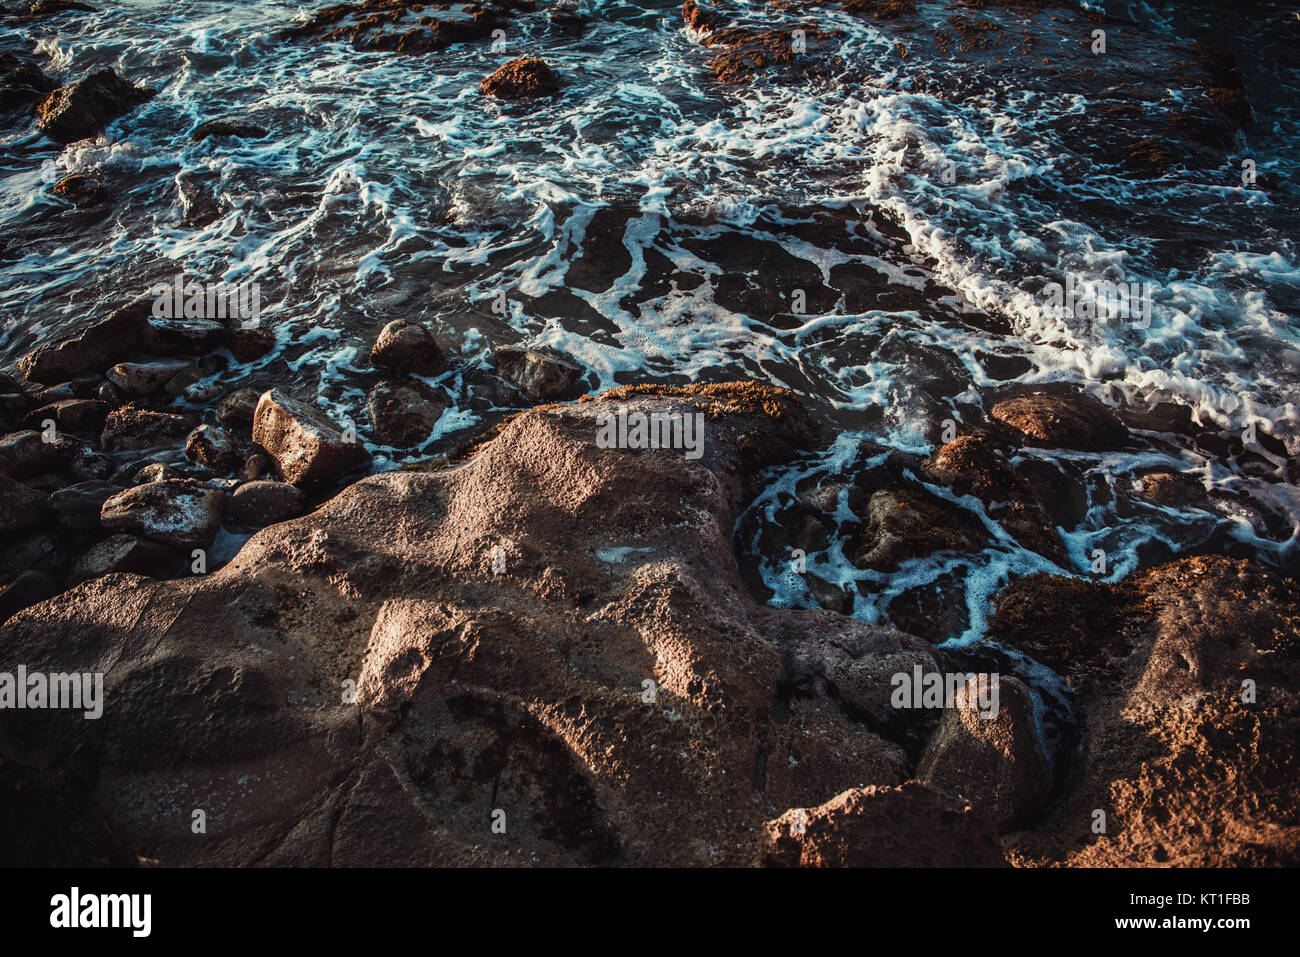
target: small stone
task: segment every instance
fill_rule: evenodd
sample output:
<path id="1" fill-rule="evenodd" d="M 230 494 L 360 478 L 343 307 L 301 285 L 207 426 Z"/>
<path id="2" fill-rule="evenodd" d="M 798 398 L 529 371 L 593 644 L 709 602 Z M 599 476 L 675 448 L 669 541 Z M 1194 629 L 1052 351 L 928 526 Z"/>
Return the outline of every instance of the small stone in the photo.
<path id="1" fill-rule="evenodd" d="M 230 519 L 233 524 L 249 527 L 260 528 L 301 515 L 306 509 L 307 502 L 306 495 L 295 486 L 276 481 L 251 481 L 240 485 L 233 493 L 230 504 Z"/>
<path id="2" fill-rule="evenodd" d="M 41 473 L 57 462 L 58 454 L 53 444 L 45 441 L 41 433 L 33 430 L 24 430 L 0 437 L 0 475 L 6 475 L 13 478 L 20 478 Z"/>
<path id="3" fill-rule="evenodd" d="M 480 82 L 480 89 L 483 94 L 506 99 L 525 99 L 553 95 L 560 90 L 559 78 L 542 58 L 533 56 L 518 58 L 508 62 Z"/>
<path id="4" fill-rule="evenodd" d="M 250 426 L 253 420 L 260 394 L 257 390 L 250 388 L 244 388 L 231 393 L 222 399 L 217 408 L 217 418 L 225 425 Z"/>
<path id="5" fill-rule="evenodd" d="M 193 368 L 192 363 L 180 359 L 148 362 L 122 362 L 112 367 L 107 374 L 108 380 L 128 395 L 140 396 L 159 391 L 172 379 L 182 371 Z"/>
<path id="6" fill-rule="evenodd" d="M 287 481 L 297 486 L 320 486 L 334 482 L 345 473 L 369 461 L 369 454 L 352 433 L 343 431 L 318 408 L 291 397 L 276 388 L 262 394 L 256 409 L 252 435 L 253 441 L 270 455 Z"/>
<path id="7" fill-rule="evenodd" d="M 55 492 L 49 498 L 49 505 L 60 527 L 73 531 L 86 531 L 100 527 L 100 517 L 103 504 L 114 495 L 122 491 L 121 487 L 109 482 L 96 480 L 76 484 Z"/>
<path id="8" fill-rule="evenodd" d="M 520 346 L 502 346 L 494 349 L 494 358 L 497 374 L 518 387 L 531 399 L 557 398 L 570 394 L 583 372 L 582 367 L 572 359 L 554 350 L 545 347 L 531 348 Z"/>
<path id="9" fill-rule="evenodd" d="M 146 410 L 134 405 L 126 405 L 114 410 L 107 418 L 104 430 L 101 436 L 101 446 L 108 451 L 117 451 L 151 449 L 174 446 L 182 443 L 197 424 L 192 416 Z"/>
<path id="10" fill-rule="evenodd" d="M 385 444 L 403 448 L 420 444 L 430 436 L 446 407 L 446 403 L 438 393 L 418 381 L 396 382 L 386 380 L 376 384 L 367 397 L 367 410 L 376 437 Z"/>
<path id="11" fill-rule="evenodd" d="M 192 460 L 219 474 L 225 474 L 233 472 L 241 466 L 242 457 L 234 439 L 226 429 L 205 424 L 197 427 L 187 438 L 185 448 L 186 455 Z"/>
<path id="12" fill-rule="evenodd" d="M 101 514 L 101 523 L 106 530 L 138 535 L 167 546 L 177 548 L 209 547 L 220 526 L 227 494 L 190 479 L 168 479 L 126 489 L 105 501 Z"/>
<path id="13" fill-rule="evenodd" d="M 43 133 L 57 142 L 65 144 L 97 135 L 108 124 L 131 111 L 154 96 L 155 91 L 145 87 L 137 87 L 111 69 L 102 69 L 73 83 L 55 90 L 39 104 L 37 110 L 39 127 Z"/>
<path id="14" fill-rule="evenodd" d="M 171 577 L 182 566 L 183 556 L 170 548 L 133 535 L 116 534 L 94 545 L 76 561 L 69 575 L 69 585 L 112 573 L 131 573 L 157 578 Z"/>
<path id="15" fill-rule="evenodd" d="M 217 321 L 200 318 L 161 318 L 151 316 L 146 322 L 143 332 L 143 343 L 150 352 L 162 355 L 200 355 L 219 347 L 225 334 L 225 328 Z"/>
<path id="16" fill-rule="evenodd" d="M 371 359 L 375 365 L 419 375 L 437 375 L 446 370 L 446 361 L 443 353 L 430 330 L 423 324 L 408 320 L 396 320 L 387 324 L 381 331 L 371 351 Z"/>

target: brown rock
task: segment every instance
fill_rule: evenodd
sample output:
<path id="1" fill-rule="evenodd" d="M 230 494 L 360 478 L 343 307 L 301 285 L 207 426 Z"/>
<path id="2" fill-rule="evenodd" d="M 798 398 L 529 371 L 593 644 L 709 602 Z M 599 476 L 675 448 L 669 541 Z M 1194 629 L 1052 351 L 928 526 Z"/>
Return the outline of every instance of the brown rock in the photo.
<path id="1" fill-rule="evenodd" d="M 95 544 L 78 559 L 69 574 L 68 586 L 116 572 L 142 575 L 157 578 L 167 578 L 177 573 L 182 567 L 185 556 L 166 546 L 133 535 L 116 534 Z"/>
<path id="2" fill-rule="evenodd" d="M 973 516 L 931 495 L 910 488 L 876 491 L 869 500 L 867 524 L 850 548 L 851 562 L 860 567 L 882 570 L 893 570 L 903 561 L 941 551 L 973 551 L 979 549 L 987 537 L 985 530 Z"/>
<path id="3" fill-rule="evenodd" d="M 1123 445 L 1128 437 L 1128 431 L 1111 410 L 1092 397 L 1081 395 L 1074 396 L 1033 394 L 1004 400 L 994 405 L 990 413 L 993 419 L 1010 430 L 1026 444 L 1035 447 L 1071 449 L 1088 451 L 1115 448 Z"/>
<path id="4" fill-rule="evenodd" d="M 429 329 L 422 324 L 407 320 L 396 320 L 387 324 L 381 331 L 371 351 L 371 359 L 375 365 L 419 375 L 437 375 L 446 370 L 446 361 L 441 349 Z"/>
<path id="5" fill-rule="evenodd" d="M 399 447 L 408 447 L 420 444 L 431 435 L 446 406 L 445 400 L 436 392 L 418 381 L 398 382 L 385 380 L 377 384 L 367 396 L 367 411 L 377 439 L 384 444 Z"/>
<path id="6" fill-rule="evenodd" d="M 189 479 L 170 479 L 135 486 L 118 493 L 105 501 L 101 513 L 101 523 L 106 530 L 142 536 L 163 545 L 176 548 L 209 547 L 219 529 L 226 498 L 225 493 Z"/>
<path id="7" fill-rule="evenodd" d="M 219 474 L 229 474 L 240 468 L 244 459 L 233 437 L 226 430 L 219 427 L 204 424 L 199 426 L 187 436 L 185 447 L 186 455 L 193 461 Z"/>
<path id="8" fill-rule="evenodd" d="M 40 130 L 56 142 L 67 143 L 96 135 L 112 121 L 130 112 L 155 94 L 151 89 L 134 85 L 110 69 L 104 69 L 54 91 L 40 103 L 37 109 Z"/>
<path id="9" fill-rule="evenodd" d="M 48 345 L 40 346 L 18 360 L 18 368 L 30 381 L 47 384 L 60 382 L 79 374 L 101 370 L 132 350 L 139 343 L 144 323 L 152 306 L 152 294 L 146 294 Z"/>
<path id="10" fill-rule="evenodd" d="M 251 426 L 261 393 L 251 388 L 244 388 L 231 393 L 223 398 L 217 406 L 217 417 L 226 426 Z"/>
<path id="11" fill-rule="evenodd" d="M 505 379 L 520 388 L 526 396 L 534 400 L 563 397 L 572 393 L 583 371 L 582 367 L 567 356 L 548 348 L 530 348 L 519 346 L 504 346 L 494 349 L 494 361 L 497 373 Z"/>
<path id="12" fill-rule="evenodd" d="M 1196 476 L 1168 471 L 1150 472 L 1141 477 L 1140 493 L 1142 497 L 1159 505 L 1176 508 L 1191 506 L 1205 501 L 1206 495 L 1203 484 Z"/>
<path id="13" fill-rule="evenodd" d="M 973 676 L 963 688 L 964 706 L 946 708 L 940 725 L 920 761 L 916 778 L 966 799 L 989 816 L 1000 831 L 1025 821 L 1039 808 L 1051 785 L 1051 770 L 1041 742 L 1032 698 L 1024 683 L 1011 676 L 982 674 Z M 976 702 L 990 699 L 996 703 L 996 710 L 981 711 Z"/>
<path id="14" fill-rule="evenodd" d="M 841 867 L 1000 867 L 1006 865 L 997 835 L 988 819 L 970 805 L 919 782 L 909 781 L 898 787 L 871 787 L 848 790 L 817 807 L 793 809 L 765 825 L 758 862 L 764 866 Z"/>
<path id="15" fill-rule="evenodd" d="M 0 531 L 7 536 L 36 526 L 40 523 L 41 513 L 48 496 L 0 474 Z"/>
<path id="16" fill-rule="evenodd" d="M 32 430 L 25 430 L 0 437 L 0 475 L 8 476 L 12 478 L 22 478 L 38 474 L 48 469 L 58 461 L 58 454 L 53 444 L 44 441 L 42 433 Z"/>
<path id="17" fill-rule="evenodd" d="M 253 440 L 271 456 L 287 482 L 301 486 L 321 486 L 334 482 L 344 474 L 368 461 L 369 454 L 353 435 L 346 433 L 336 425 L 318 408 L 291 397 L 275 388 L 262 395 L 257 405 L 253 427 Z"/>
<path id="18" fill-rule="evenodd" d="M 544 60 L 534 55 L 509 61 L 481 81 L 480 88 L 483 94 L 500 98 L 517 100 L 548 96 L 558 93 L 560 86 L 559 79 Z"/>
<path id="19" fill-rule="evenodd" d="M 161 390 L 173 377 L 186 370 L 194 368 L 190 361 L 176 359 L 145 362 L 122 362 L 107 371 L 107 379 L 129 396 L 142 396 Z"/>
<path id="20" fill-rule="evenodd" d="M 249 481 L 238 486 L 231 497 L 229 515 L 231 522 L 242 526 L 260 528 L 299 516 L 306 510 L 307 502 L 305 494 L 295 486 L 286 483 L 271 481 Z"/>
<path id="21" fill-rule="evenodd" d="M 155 412 L 132 404 L 116 408 L 108 415 L 101 438 L 101 446 L 108 451 L 153 449 L 181 444 L 197 424 L 192 415 Z"/>
<path id="22" fill-rule="evenodd" d="M 97 176 L 86 174 L 72 174 L 61 179 L 52 189 L 53 193 L 79 207 L 87 207 L 102 203 L 108 196 L 101 181 Z"/>

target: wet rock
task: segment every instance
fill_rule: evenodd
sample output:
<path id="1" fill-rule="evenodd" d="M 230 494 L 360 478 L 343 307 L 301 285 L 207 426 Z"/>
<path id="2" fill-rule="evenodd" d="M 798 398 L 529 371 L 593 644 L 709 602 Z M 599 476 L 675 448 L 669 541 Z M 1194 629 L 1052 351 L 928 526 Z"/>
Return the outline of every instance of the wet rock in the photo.
<path id="1" fill-rule="evenodd" d="M 94 397 L 110 408 L 115 408 L 127 401 L 126 395 L 111 382 L 105 381 L 97 387 Z"/>
<path id="2" fill-rule="evenodd" d="M 27 412 L 31 407 L 31 398 L 24 393 L 16 392 L 0 393 L 0 433 L 7 433 L 17 427 L 22 421 Z"/>
<path id="3" fill-rule="evenodd" d="M 79 483 L 54 492 L 49 498 L 49 507 L 60 527 L 77 532 L 100 528 L 101 507 L 112 496 L 122 491 L 121 487 L 110 482 L 97 480 Z"/>
<path id="4" fill-rule="evenodd" d="M 153 96 L 155 91 L 145 87 L 137 87 L 110 69 L 103 69 L 49 94 L 37 107 L 38 123 L 43 134 L 60 143 L 68 143 L 97 135 L 108 124 L 130 112 Z"/>
<path id="5" fill-rule="evenodd" d="M 142 396 L 159 391 L 174 377 L 183 371 L 194 368 L 192 363 L 185 360 L 175 359 L 144 362 L 120 362 L 107 371 L 107 379 L 129 396 Z"/>
<path id="6" fill-rule="evenodd" d="M 902 562 L 942 551 L 974 551 L 980 549 L 987 537 L 985 530 L 973 516 L 928 494 L 911 488 L 876 491 L 870 496 L 866 526 L 850 545 L 851 560 L 855 566 L 883 571 L 896 569 Z"/>
<path id="7" fill-rule="evenodd" d="M 0 437 L 0 474 L 14 478 L 22 478 L 40 473 L 48 469 L 58 461 L 58 456 L 54 446 L 43 439 L 42 433 L 31 430 L 25 430 Z"/>
<path id="8" fill-rule="evenodd" d="M 144 323 L 152 306 L 152 294 L 138 298 L 50 344 L 38 347 L 18 360 L 19 371 L 30 381 L 46 384 L 61 382 L 82 373 L 98 372 L 132 351 L 139 344 Z"/>
<path id="9" fill-rule="evenodd" d="M 286 38 L 295 40 L 348 41 L 358 50 L 391 52 L 405 54 L 424 54 L 444 49 L 452 44 L 489 39 L 497 28 L 506 26 L 514 13 L 535 10 L 533 0 L 479 0 L 430 5 L 413 0 L 360 0 L 360 2 L 328 5 L 318 10 L 303 22 L 286 31 Z"/>
<path id="10" fill-rule="evenodd" d="M 151 316 L 146 322 L 142 333 L 143 343 L 150 352 L 161 355 L 201 355 L 221 346 L 225 332 L 224 325 L 214 320 L 199 318 L 160 318 Z"/>
<path id="11" fill-rule="evenodd" d="M 906 761 L 901 745 L 871 723 L 888 701 L 865 700 L 851 715 L 834 697 L 781 691 L 786 650 L 850 644 L 863 675 L 888 667 L 936 666 L 923 642 L 824 611 L 773 609 L 748 597 L 735 561 L 732 532 L 761 471 L 812 445 L 808 416 L 788 393 L 748 383 L 617 391 L 587 402 L 531 410 L 513 419 L 460 467 L 433 472 L 395 471 L 365 477 L 305 516 L 262 529 L 218 572 L 161 582 L 120 574 L 97 579 L 19 614 L 0 631 L 0 642 L 16 660 L 44 661 L 57 652 L 64 669 L 113 660 L 113 722 L 52 724 L 24 714 L 0 724 L 0 749 L 17 740 L 56 763 L 93 735 L 104 816 L 134 851 L 166 863 L 363 864 L 745 864 L 776 800 L 810 806 L 858 785 L 898 785 Z M 598 419 L 623 405 L 635 411 L 704 415 L 709 438 L 698 461 L 666 448 L 634 454 L 597 445 Z M 220 841 L 196 842 L 186 829 L 138 813 L 137 782 L 144 767 L 170 787 L 204 787 L 227 812 Z M 939 832 L 953 855 L 973 846 L 926 817 L 927 833 L 898 836 L 900 846 Z M 508 832 L 494 845 L 481 837 L 494 807 L 514 808 Z M 338 688 L 349 677 L 357 682 L 357 703 L 341 704 Z M 447 809 L 434 823 L 421 808 Z M 249 794 L 249 774 L 267 786 Z"/>
<path id="12" fill-rule="evenodd" d="M 545 347 L 531 348 L 520 346 L 502 346 L 494 349 L 494 364 L 499 375 L 519 388 L 531 399 L 557 398 L 569 395 L 573 392 L 583 372 L 582 367 L 570 358 L 554 350 Z"/>
<path id="13" fill-rule="evenodd" d="M 267 456 L 259 452 L 255 452 L 245 460 L 240 477 L 245 481 L 254 481 L 269 473 L 271 468 L 271 461 Z"/>
<path id="14" fill-rule="evenodd" d="M 985 505 L 986 512 L 1023 545 L 1057 562 L 1065 562 L 1065 552 L 1051 519 L 1030 483 L 1016 473 L 983 436 L 963 435 L 942 446 L 923 466 L 923 476 L 937 484 L 948 486 L 960 495 L 972 494 Z"/>
<path id="15" fill-rule="evenodd" d="M 26 16 L 32 19 L 42 18 L 65 12 L 97 12 L 97 8 L 88 4 L 82 3 L 77 0 L 35 0 L 28 8 Z"/>
<path id="16" fill-rule="evenodd" d="M 420 323 L 407 320 L 396 320 L 387 324 L 381 331 L 371 351 L 371 359 L 374 365 L 419 375 L 437 375 L 446 370 L 446 361 L 442 351 L 428 327 Z"/>
<path id="17" fill-rule="evenodd" d="M 4 621 L 21 610 L 36 604 L 54 595 L 57 590 L 52 580 L 43 571 L 27 570 L 9 578 L 0 578 L 0 622 Z"/>
<path id="18" fill-rule="evenodd" d="M 417 381 L 399 382 L 386 380 L 377 384 L 368 394 L 366 407 L 376 438 L 384 444 L 404 448 L 420 444 L 431 435 L 446 406 L 446 402 L 439 393 Z"/>
<path id="19" fill-rule="evenodd" d="M 219 427 L 204 424 L 199 426 L 186 438 L 185 453 L 191 460 L 204 466 L 214 472 L 222 475 L 232 473 L 241 466 L 243 458 L 236 442 L 229 432 Z"/>
<path id="20" fill-rule="evenodd" d="M 299 486 L 322 486 L 334 482 L 346 473 L 369 461 L 369 454 L 353 435 L 341 429 L 318 408 L 291 397 L 273 388 L 262 395 L 256 408 L 252 434 L 254 442 L 271 456 L 286 481 Z"/>
<path id="21" fill-rule="evenodd" d="M 143 575 L 155 578 L 167 578 L 176 574 L 182 567 L 185 556 L 163 545 L 133 535 L 116 534 L 97 543 L 78 558 L 69 574 L 69 586 L 94 578 L 117 572 Z"/>
<path id="22" fill-rule="evenodd" d="M 190 479 L 169 479 L 136 486 L 120 492 L 105 501 L 101 514 L 101 523 L 106 530 L 142 536 L 163 545 L 176 548 L 209 547 L 219 529 L 226 499 L 225 493 Z"/>
<path id="23" fill-rule="evenodd" d="M 113 465 L 109 457 L 98 451 L 88 442 L 70 435 L 59 433 L 52 443 L 64 467 L 70 475 L 79 480 L 86 481 L 107 478 L 113 472 Z"/>
<path id="24" fill-rule="evenodd" d="M 1012 676 L 982 674 L 973 676 L 965 685 L 959 706 L 944 709 L 942 721 L 919 763 L 917 778 L 951 794 L 960 795 L 989 816 L 1000 831 L 1026 821 L 1039 809 L 1051 785 L 1051 770 L 1040 739 L 1033 701 L 1025 684 Z M 996 702 L 996 710 L 981 711 L 976 702 L 990 700 Z"/>
<path id="25" fill-rule="evenodd" d="M 39 524 L 47 496 L 7 477 L 0 475 L 0 532 L 8 536 L 20 531 L 32 528 Z"/>
<path id="26" fill-rule="evenodd" d="M 1035 394 L 1016 397 L 995 403 L 990 413 L 993 419 L 1008 429 L 1023 443 L 1035 447 L 1091 451 L 1121 447 L 1128 439 L 1128 431 L 1111 410 L 1093 397 L 1081 395 L 1074 396 Z"/>
<path id="27" fill-rule="evenodd" d="M 29 413 L 24 421 L 28 428 L 39 430 L 44 429 L 46 421 L 52 421 L 55 425 L 56 431 L 78 434 L 92 434 L 97 436 L 101 431 L 109 410 L 104 403 L 91 399 L 64 399 L 40 407 Z"/>
<path id="28" fill-rule="evenodd" d="M 161 481 L 172 478 L 185 478 L 172 466 L 166 463 L 154 462 L 141 468 L 132 476 L 131 485 L 137 485 Z"/>
<path id="29" fill-rule="evenodd" d="M 774 73 L 786 79 L 801 77 L 830 76 L 843 70 L 843 61 L 833 54 L 833 33 L 800 22 L 804 43 L 798 50 L 790 40 L 790 29 L 764 29 L 729 25 L 729 18 L 719 11 L 690 0 L 686 0 L 682 8 L 682 15 L 692 39 L 704 46 L 718 48 L 709 65 L 719 81 L 728 84 L 749 83 L 766 73 Z"/>
<path id="30" fill-rule="evenodd" d="M 191 133 L 191 139 L 197 142 L 212 137 L 225 137 L 257 139 L 267 137 L 269 133 L 265 128 L 253 123 L 236 119 L 216 119 L 203 122 Z"/>
<path id="31" fill-rule="evenodd" d="M 305 494 L 295 486 L 286 483 L 271 481 L 249 481 L 237 487 L 230 499 L 229 516 L 232 523 L 248 527 L 260 528 L 299 516 L 306 510 L 307 502 Z"/>
<path id="32" fill-rule="evenodd" d="M 808 867 L 1006 867 L 998 837 L 989 820 L 969 804 L 920 782 L 910 781 L 898 787 L 868 787 L 845 791 L 818 807 L 792 809 L 764 826 L 758 862 L 763 866 Z"/>
<path id="33" fill-rule="evenodd" d="M 0 53 L 0 111 L 15 117 L 30 114 L 40 100 L 55 88 L 55 84 L 29 59 L 7 51 Z"/>
<path id="34" fill-rule="evenodd" d="M 100 204 L 107 198 L 107 193 L 101 180 L 98 176 L 90 174 L 73 174 L 63 178 L 51 188 L 54 194 L 78 207 L 88 207 Z"/>
<path id="35" fill-rule="evenodd" d="M 231 393 L 223 398 L 217 406 L 217 417 L 222 424 L 229 426 L 247 427 L 251 425 L 261 393 L 251 388 L 244 388 Z"/>
<path id="36" fill-rule="evenodd" d="M 1294 743 L 1300 733 L 1300 601 L 1292 581 L 1252 563 L 1219 556 L 1186 557 L 1142 572 L 1124 582 L 1070 595 L 1021 590 L 1019 618 L 1071 625 L 1062 641 L 1039 643 L 1057 646 L 1060 669 L 1078 690 L 1072 703 L 1083 738 L 1065 792 L 1042 821 L 1005 839 L 1016 861 L 1031 865 L 1221 867 L 1293 866 L 1300 861 L 1300 840 L 1293 822 L 1300 820 L 1300 799 L 1295 788 L 1300 766 Z M 1089 828 L 1096 809 L 1106 813 L 1107 832 L 1099 838 Z"/>
<path id="37" fill-rule="evenodd" d="M 142 450 L 178 445 L 184 441 L 197 424 L 192 415 L 157 412 L 141 408 L 133 403 L 112 411 L 107 418 L 101 438 L 101 446 L 108 451 Z"/>
<path id="38" fill-rule="evenodd" d="M 1140 493 L 1142 497 L 1156 504 L 1168 507 L 1181 508 L 1203 503 L 1206 498 L 1206 491 L 1200 479 L 1193 475 L 1168 471 L 1149 472 L 1142 476 L 1140 482 Z"/>
<path id="39" fill-rule="evenodd" d="M 273 352 L 278 344 L 275 334 L 269 329 L 242 326 L 228 331 L 226 345 L 230 352 L 239 363 L 251 363 Z"/>
<path id="40" fill-rule="evenodd" d="M 531 56 L 509 61 L 481 81 L 480 89 L 483 94 L 505 99 L 520 100 L 557 94 L 560 87 L 559 78 L 541 57 Z"/>

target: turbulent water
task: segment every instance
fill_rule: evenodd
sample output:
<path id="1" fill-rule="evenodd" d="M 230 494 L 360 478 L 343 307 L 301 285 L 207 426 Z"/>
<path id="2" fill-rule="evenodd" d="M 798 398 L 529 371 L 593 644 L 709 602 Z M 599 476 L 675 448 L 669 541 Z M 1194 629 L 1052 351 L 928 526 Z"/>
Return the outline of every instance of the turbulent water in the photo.
<path id="1" fill-rule="evenodd" d="M 469 42 L 423 57 L 359 51 L 344 43 L 294 43 L 281 36 L 311 5 L 185 1 L 100 4 L 102 11 L 0 30 L 2 47 L 40 54 L 45 71 L 62 82 L 107 65 L 161 92 L 99 139 L 60 150 L 29 126 L 0 136 L 0 361 L 7 365 L 40 340 L 180 273 L 206 281 L 258 282 L 264 320 L 281 344 L 275 355 L 215 373 L 219 385 L 287 386 L 343 419 L 365 423 L 366 351 L 380 326 L 399 315 L 428 321 L 457 358 L 436 384 L 452 402 L 429 443 L 407 453 L 371 444 L 379 467 L 445 450 L 503 414 L 486 382 L 492 345 L 520 341 L 560 348 L 587 367 L 589 386 L 757 377 L 802 394 L 829 435 L 828 449 L 773 474 L 738 530 L 738 543 L 773 603 L 813 606 L 804 576 L 788 573 L 782 517 L 798 495 L 822 488 L 836 526 L 808 555 L 808 572 L 848 591 L 855 616 L 878 620 L 897 596 L 932 583 L 954 583 L 966 611 L 947 636 L 959 644 L 981 633 L 991 593 L 1012 575 L 1037 570 L 1090 574 L 1097 548 L 1109 557 L 1101 578 L 1118 579 L 1160 554 L 1214 545 L 1283 564 L 1293 556 L 1300 498 L 1267 453 L 1249 467 L 1167 436 L 1146 435 L 1140 452 L 1023 452 L 1021 465 L 1075 476 L 1087 499 L 1059 524 L 1070 557 L 1062 566 L 1022 548 L 989 520 L 990 544 L 977 554 L 913 560 L 891 575 L 857 568 L 844 557 L 848 530 L 862 519 L 843 480 L 881 463 L 889 450 L 932 452 L 944 419 L 969 422 L 993 386 L 1073 382 L 1114 403 L 1184 402 L 1204 425 L 1235 435 L 1250 421 L 1293 448 L 1300 435 L 1300 358 L 1297 184 L 1292 164 L 1300 99 L 1300 21 L 1285 3 L 1235 3 L 1229 15 L 1208 4 L 1111 3 L 1109 13 L 1138 21 L 1153 41 L 1205 38 L 1237 53 L 1256 120 L 1213 170 L 1172 167 L 1157 177 L 1126 178 L 1078 147 L 1062 117 L 1085 108 L 1065 78 L 1048 96 L 993 68 L 975 77 L 919 46 L 903 57 L 886 25 L 823 7 L 817 14 L 848 58 L 873 64 L 869 83 L 805 81 L 721 87 L 706 67 L 710 53 L 686 33 L 678 3 L 582 2 L 586 30 L 569 30 L 536 13 L 510 24 L 504 48 Z M 1038 290 L 1066 275 L 1153 283 L 1151 327 L 1055 319 Z M 486 100 L 477 82 L 508 58 L 541 52 L 566 82 L 562 95 L 534 109 Z M 1215 511 L 1166 509 L 1127 495 L 1134 474 L 1161 465 L 1196 472 L 1220 497 Z M 114 198 L 102 207 L 76 210 L 50 192 L 53 182 L 79 170 L 100 173 Z M 265 139 L 190 139 L 199 121 L 232 114 L 267 128 Z M 1251 157 L 1268 189 L 1243 186 L 1237 171 Z M 951 162 L 952 183 L 932 173 Z M 761 19 L 763 4 L 739 3 Z"/>

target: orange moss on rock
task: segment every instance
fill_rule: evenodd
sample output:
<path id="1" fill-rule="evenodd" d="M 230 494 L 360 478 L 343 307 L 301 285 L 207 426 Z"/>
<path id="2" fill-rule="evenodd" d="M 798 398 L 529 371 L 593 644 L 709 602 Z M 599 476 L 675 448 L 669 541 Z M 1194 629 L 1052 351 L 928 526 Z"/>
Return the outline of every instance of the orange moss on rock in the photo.
<path id="1" fill-rule="evenodd" d="M 749 381 L 739 382 L 692 384 L 681 386 L 657 384 L 640 384 L 620 386 L 595 396 L 583 396 L 579 402 L 605 401 L 614 402 L 644 397 L 657 398 L 687 398 L 708 401 L 698 404 L 709 419 L 732 415 L 751 416 L 760 415 L 777 420 L 783 420 L 792 413 L 804 411 L 803 404 L 794 393 L 786 389 Z"/>

